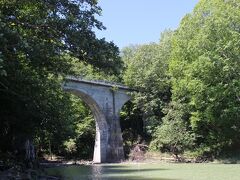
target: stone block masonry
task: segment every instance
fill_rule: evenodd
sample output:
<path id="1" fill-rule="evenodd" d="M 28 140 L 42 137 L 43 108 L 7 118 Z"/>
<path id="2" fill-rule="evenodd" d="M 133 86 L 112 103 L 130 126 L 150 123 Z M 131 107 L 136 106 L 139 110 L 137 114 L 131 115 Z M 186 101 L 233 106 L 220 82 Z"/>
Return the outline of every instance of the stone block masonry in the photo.
<path id="1" fill-rule="evenodd" d="M 96 122 L 96 135 L 95 140 L 94 155 L 93 160 L 95 163 L 118 162 L 124 160 L 123 142 L 120 124 L 119 115 L 122 107 L 131 97 L 126 93 L 132 90 L 126 86 L 114 83 L 103 81 L 90 81 L 79 78 L 73 77 L 67 77 L 63 85 L 63 89 L 80 97 L 90 108 L 92 112 Z"/>

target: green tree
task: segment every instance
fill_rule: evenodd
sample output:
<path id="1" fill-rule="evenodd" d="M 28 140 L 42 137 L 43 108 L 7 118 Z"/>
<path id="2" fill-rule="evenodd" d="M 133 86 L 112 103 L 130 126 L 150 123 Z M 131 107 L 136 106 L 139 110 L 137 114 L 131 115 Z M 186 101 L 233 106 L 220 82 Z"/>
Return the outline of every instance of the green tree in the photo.
<path id="1" fill-rule="evenodd" d="M 169 31 L 165 31 L 162 35 L 159 43 L 157 45 L 156 43 L 145 45 L 133 47 L 129 47 L 124 49 L 122 58 L 126 65 L 124 74 L 123 79 L 126 84 L 139 90 L 139 92 L 134 93 L 133 101 L 135 108 L 142 110 L 142 116 L 144 120 L 144 128 L 147 133 L 151 135 L 155 127 L 160 123 L 163 116 L 162 109 L 165 104 L 170 100 L 171 92 L 170 94 L 169 78 L 167 74 L 168 68 L 168 62 L 170 57 L 171 49 L 171 39 L 173 32 Z"/>
<path id="2" fill-rule="evenodd" d="M 153 135 L 153 139 L 149 147 L 153 150 L 159 150 L 163 152 L 170 152 L 174 154 L 177 159 L 179 154 L 184 152 L 185 151 L 193 148 L 195 144 L 195 134 L 192 132 L 188 122 L 186 121 L 187 119 L 186 115 L 187 110 L 184 105 L 183 105 L 178 102 L 173 102 L 169 103 L 168 107 L 164 109 L 165 113 L 166 113 L 161 124 L 162 125 L 157 126 Z"/>
<path id="3" fill-rule="evenodd" d="M 63 155 L 68 158 L 75 158 L 88 159 L 92 159 L 94 147 L 95 139 L 95 122 L 92 114 L 90 110 L 86 105 L 86 104 L 79 99 L 79 98 L 72 95 L 71 98 L 72 103 L 72 107 L 75 111 L 74 114 L 75 118 L 70 127 L 71 128 L 73 129 L 73 134 L 67 138 L 65 138 L 65 140 L 63 144 L 63 146 L 58 147 L 60 151 L 55 153 L 58 154 Z"/>
<path id="4" fill-rule="evenodd" d="M 72 66 L 75 65 L 73 59 L 90 64 L 99 70 L 104 70 L 109 74 L 118 73 L 121 69 L 122 64 L 119 57 L 119 49 L 111 42 L 107 42 L 103 39 L 97 39 L 93 30 L 95 28 L 102 30 L 106 28 L 96 18 L 102 11 L 95 0 L 79 0 L 74 1 L 70 0 L 34 0 L 14 1 L 0 0 L 0 103 L 0 152 L 19 150 L 26 138 L 35 139 L 40 148 L 48 149 L 49 143 L 54 149 L 58 150 L 62 142 L 70 138 L 74 135 L 76 127 L 73 122 L 78 121 L 76 114 L 80 111 L 73 103 L 72 97 L 61 90 L 62 75 L 70 74 L 74 73 Z"/>
<path id="5" fill-rule="evenodd" d="M 239 132 L 240 122 L 239 96 L 240 82 L 240 60 L 239 62 L 240 33 L 239 29 L 240 25 L 240 4 L 238 0 L 201 0 L 192 13 L 185 16 L 175 34 L 173 40 L 173 46 L 172 59 L 170 65 L 170 70 L 172 85 L 173 101 L 179 101 L 189 107 L 189 121 L 198 138 L 197 141 L 199 145 L 208 146 L 214 154 L 218 154 L 223 148 L 239 146 L 240 142 Z"/>

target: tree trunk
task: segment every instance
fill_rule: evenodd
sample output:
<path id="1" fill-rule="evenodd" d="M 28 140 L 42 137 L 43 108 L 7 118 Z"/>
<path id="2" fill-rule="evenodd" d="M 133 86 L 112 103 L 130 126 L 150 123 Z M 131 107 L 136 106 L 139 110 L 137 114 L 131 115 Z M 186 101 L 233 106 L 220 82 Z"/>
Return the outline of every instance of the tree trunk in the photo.
<path id="1" fill-rule="evenodd" d="M 25 143 L 25 157 L 26 163 L 29 168 L 33 168 L 34 163 L 36 158 L 35 155 L 35 151 L 33 143 L 31 140 L 27 139 Z"/>

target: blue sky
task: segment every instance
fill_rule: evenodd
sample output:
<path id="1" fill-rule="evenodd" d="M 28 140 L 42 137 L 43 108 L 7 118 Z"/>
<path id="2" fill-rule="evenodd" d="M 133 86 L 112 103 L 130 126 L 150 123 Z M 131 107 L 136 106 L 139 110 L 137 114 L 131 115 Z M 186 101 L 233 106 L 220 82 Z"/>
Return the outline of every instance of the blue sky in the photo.
<path id="1" fill-rule="evenodd" d="M 142 44 L 152 42 L 159 42 L 160 34 L 166 29 L 176 29 L 184 15 L 191 12 L 196 4 L 197 4 L 198 0 L 99 0 L 99 4 L 102 9 L 102 16 L 97 18 L 103 23 L 107 30 L 103 31 L 97 31 L 96 34 L 98 38 L 105 37 L 109 41 L 113 41 L 120 49 L 131 44 Z"/>

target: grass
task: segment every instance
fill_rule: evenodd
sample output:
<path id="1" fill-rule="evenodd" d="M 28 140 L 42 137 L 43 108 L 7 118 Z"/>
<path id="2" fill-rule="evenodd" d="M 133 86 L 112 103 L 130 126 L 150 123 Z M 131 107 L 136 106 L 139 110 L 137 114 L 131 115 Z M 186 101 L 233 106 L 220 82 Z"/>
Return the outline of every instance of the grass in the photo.
<path id="1" fill-rule="evenodd" d="M 65 179 L 81 179 L 112 180 L 121 180 L 125 179 L 136 180 L 183 180 L 240 180 L 240 164 L 229 164 L 207 163 L 201 163 L 197 164 L 191 163 L 156 163 L 152 164 L 138 163 L 132 163 L 130 164 L 110 164 L 87 166 L 77 166 L 59 167 L 47 169 L 49 175 L 56 175 L 61 176 Z"/>

